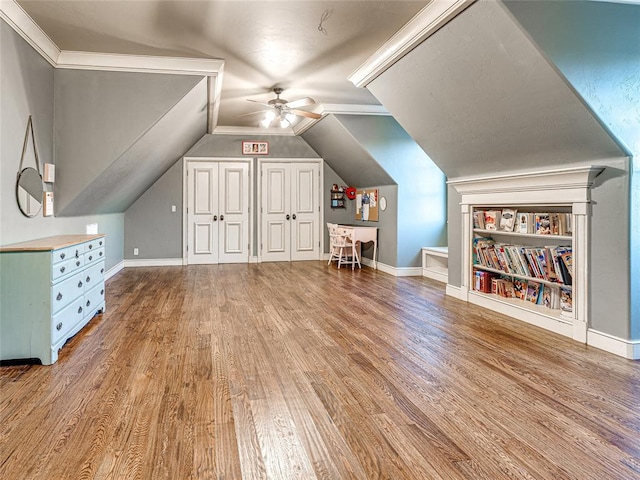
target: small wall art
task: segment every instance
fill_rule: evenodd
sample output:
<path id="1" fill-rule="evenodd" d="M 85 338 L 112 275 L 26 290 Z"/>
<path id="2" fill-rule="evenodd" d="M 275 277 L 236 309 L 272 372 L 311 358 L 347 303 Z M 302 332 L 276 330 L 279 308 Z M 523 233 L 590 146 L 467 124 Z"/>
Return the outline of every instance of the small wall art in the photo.
<path id="1" fill-rule="evenodd" d="M 268 142 L 264 141 L 242 141 L 242 155 L 268 155 L 269 151 L 269 146 Z"/>
<path id="2" fill-rule="evenodd" d="M 357 221 L 379 221 L 378 190 L 379 189 L 358 189 L 356 193 L 356 215 L 355 217 Z"/>

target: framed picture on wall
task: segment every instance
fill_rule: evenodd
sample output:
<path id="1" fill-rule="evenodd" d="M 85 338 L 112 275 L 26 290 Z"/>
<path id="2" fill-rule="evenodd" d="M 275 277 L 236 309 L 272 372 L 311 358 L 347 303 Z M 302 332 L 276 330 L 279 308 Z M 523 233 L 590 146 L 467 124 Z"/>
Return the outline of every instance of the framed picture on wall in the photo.
<path id="1" fill-rule="evenodd" d="M 242 141 L 242 155 L 268 155 L 269 151 L 269 147 L 268 142 L 264 141 L 257 142 L 251 141 Z"/>

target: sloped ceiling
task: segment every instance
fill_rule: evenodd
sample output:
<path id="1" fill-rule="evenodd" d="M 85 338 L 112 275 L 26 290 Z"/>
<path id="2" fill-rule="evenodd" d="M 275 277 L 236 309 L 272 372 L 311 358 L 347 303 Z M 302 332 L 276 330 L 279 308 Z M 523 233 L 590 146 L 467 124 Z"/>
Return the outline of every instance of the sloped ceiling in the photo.
<path id="1" fill-rule="evenodd" d="M 303 134 L 303 138 L 348 185 L 366 186 L 391 185 L 396 183 L 392 178 L 334 115 L 328 115 Z"/>
<path id="2" fill-rule="evenodd" d="M 534 46 L 500 2 L 479 0 L 367 86 L 449 178 L 538 169 L 602 158 L 618 157 L 626 154 L 564 79 Z"/>
<path id="3" fill-rule="evenodd" d="M 78 170 L 93 174 L 81 183 L 81 189 L 75 188 L 60 189 L 66 201 L 57 215 L 79 215 L 93 213 L 110 213 L 123 212 L 141 195 L 179 158 L 206 133 L 206 108 L 207 88 L 206 79 L 200 79 L 174 105 L 166 106 L 167 110 L 156 122 L 149 125 L 137 121 L 135 128 L 146 126 L 146 131 L 141 132 L 138 138 L 130 139 L 126 128 L 118 130 L 120 135 L 127 136 L 127 141 L 119 145 L 128 147 L 117 156 L 114 151 L 102 156 L 102 152 L 96 151 L 94 156 L 89 153 L 91 160 L 97 157 L 101 161 L 89 161 Z M 134 102 L 129 108 L 135 110 L 142 108 L 154 109 L 145 103 Z M 61 167 L 58 172 L 61 180 L 64 176 L 65 157 L 58 157 Z M 123 122 L 133 116 L 133 110 L 121 118 Z M 99 130 L 91 133 L 95 135 L 101 135 Z M 175 99 L 175 93 L 168 98 Z M 184 81 L 185 77 L 179 77 Z"/>

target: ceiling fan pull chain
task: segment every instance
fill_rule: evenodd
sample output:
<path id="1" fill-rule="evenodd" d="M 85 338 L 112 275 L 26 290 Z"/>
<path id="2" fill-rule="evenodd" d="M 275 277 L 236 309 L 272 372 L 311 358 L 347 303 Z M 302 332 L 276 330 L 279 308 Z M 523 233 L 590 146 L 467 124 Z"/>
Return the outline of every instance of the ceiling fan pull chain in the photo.
<path id="1" fill-rule="evenodd" d="M 327 35 L 327 30 L 324 28 L 323 23 L 324 22 L 332 15 L 333 11 L 334 10 L 329 10 L 327 9 L 322 13 L 320 21 L 318 25 L 318 31 L 319 31 L 325 35 Z"/>

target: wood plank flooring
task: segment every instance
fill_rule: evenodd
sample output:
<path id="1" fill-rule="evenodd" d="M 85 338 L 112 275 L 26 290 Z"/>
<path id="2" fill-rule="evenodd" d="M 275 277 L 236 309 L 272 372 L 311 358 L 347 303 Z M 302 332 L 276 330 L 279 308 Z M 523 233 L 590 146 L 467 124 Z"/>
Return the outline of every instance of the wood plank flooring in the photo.
<path id="1" fill-rule="evenodd" d="M 0 367 L 0 478 L 7 480 L 40 479 L 412 479 L 640 479 L 640 362 L 631 362 L 445 296 L 443 285 L 424 278 L 396 278 L 367 268 L 354 272 L 315 262 L 126 269 L 107 283 L 107 310 L 63 348 L 56 365 Z"/>

